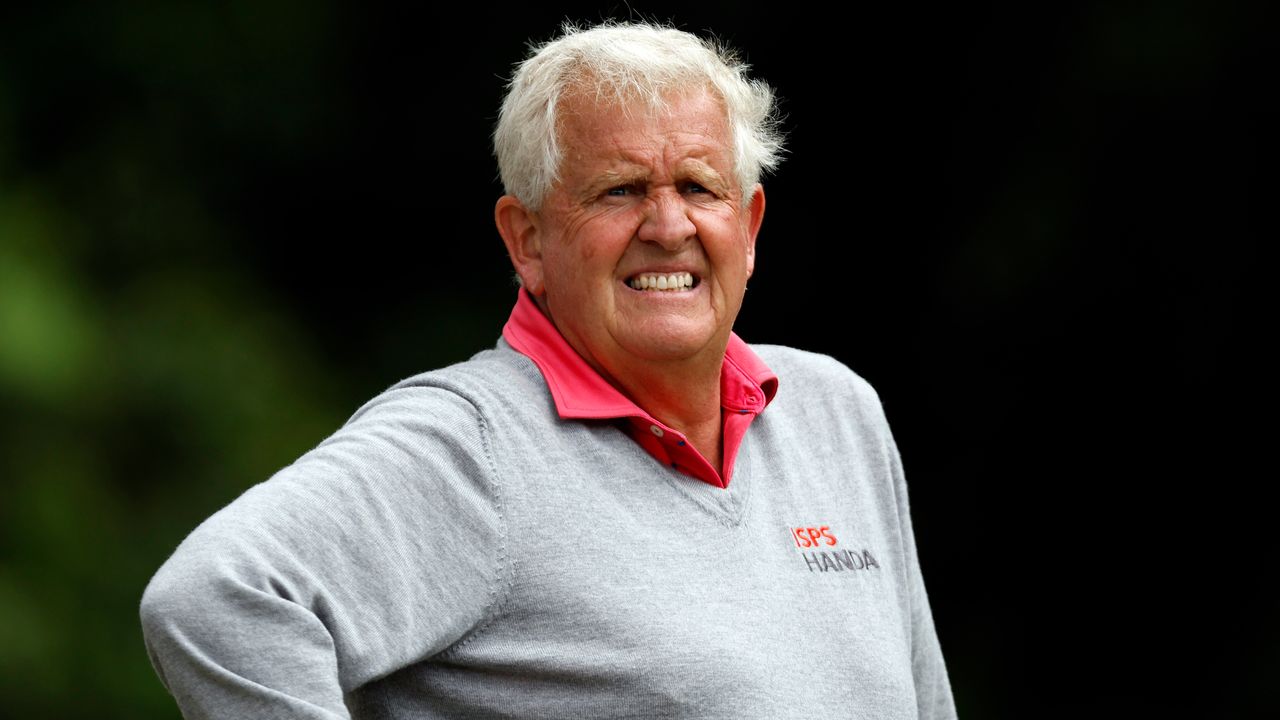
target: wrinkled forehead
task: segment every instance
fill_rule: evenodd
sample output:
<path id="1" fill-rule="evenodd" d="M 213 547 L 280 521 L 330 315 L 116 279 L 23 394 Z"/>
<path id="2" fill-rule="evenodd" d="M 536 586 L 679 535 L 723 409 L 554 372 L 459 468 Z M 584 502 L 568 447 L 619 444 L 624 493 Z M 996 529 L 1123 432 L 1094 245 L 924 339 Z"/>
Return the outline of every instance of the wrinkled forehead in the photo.
<path id="1" fill-rule="evenodd" d="M 561 172 L 577 173 L 573 170 L 600 171 L 605 164 L 619 170 L 632 163 L 648 166 L 659 159 L 680 165 L 701 164 L 707 172 L 714 166 L 722 173 L 731 173 L 734 162 L 731 135 L 721 102 L 714 95 L 696 87 L 669 94 L 660 106 L 638 99 L 628 102 L 609 99 L 600 104 L 594 96 L 579 96 L 566 99 L 558 121 L 557 138 Z M 584 161 L 588 167 L 576 167 Z"/>

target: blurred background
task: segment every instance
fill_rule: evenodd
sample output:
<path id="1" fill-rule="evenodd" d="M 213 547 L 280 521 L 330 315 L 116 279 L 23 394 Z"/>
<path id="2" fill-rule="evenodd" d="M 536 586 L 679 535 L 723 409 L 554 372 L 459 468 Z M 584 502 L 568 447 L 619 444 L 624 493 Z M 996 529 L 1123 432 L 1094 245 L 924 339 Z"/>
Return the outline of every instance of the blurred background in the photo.
<path id="1" fill-rule="evenodd" d="M 962 718 L 1272 717 L 1280 656 L 1266 482 L 1262 340 L 1275 334 L 1275 315 L 1263 311 L 1262 222 L 1274 214 L 1274 132 L 1276 12 L 1259 4 L 1201 1 L 956 4 L 946 9 L 841 5 L 839 10 L 745 2 L 558 3 L 547 9 L 479 3 L 431 10 L 394 3 L 234 1 L 4 3 L 0 18 L 0 702 L 6 717 L 178 718 L 177 710 L 152 671 L 138 630 L 137 603 L 148 578 L 195 524 L 335 431 L 362 402 L 405 376 L 463 359 L 495 342 L 516 294 L 491 210 L 501 191 L 488 141 L 505 78 L 529 42 L 549 39 L 562 19 L 651 18 L 730 42 L 780 93 L 791 157 L 766 182 L 769 206 L 739 333 L 748 341 L 786 344 L 835 355 L 877 386 L 905 458 L 921 558 Z"/>

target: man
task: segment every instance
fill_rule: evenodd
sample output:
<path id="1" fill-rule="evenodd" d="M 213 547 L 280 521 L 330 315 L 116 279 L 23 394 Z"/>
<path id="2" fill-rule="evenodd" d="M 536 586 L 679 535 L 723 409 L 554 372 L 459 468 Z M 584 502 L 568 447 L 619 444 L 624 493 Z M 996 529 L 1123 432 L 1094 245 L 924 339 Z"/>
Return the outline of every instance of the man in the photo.
<path id="1" fill-rule="evenodd" d="M 334 436 L 197 527 L 154 578 L 142 601 L 143 626 L 156 669 L 189 718 L 645 717 L 772 718 L 786 717 L 953 718 L 953 702 L 916 556 L 900 461 L 876 396 L 866 383 L 831 358 L 780 347 L 750 347 L 731 332 L 753 267 L 766 198 L 758 179 L 780 154 L 771 91 L 727 55 L 687 33 L 645 25 L 608 25 L 566 32 L 520 64 L 504 103 L 494 142 L 507 194 L 496 203 L 495 220 L 522 285 L 498 346 L 460 364 L 404 380 L 362 407 Z"/>

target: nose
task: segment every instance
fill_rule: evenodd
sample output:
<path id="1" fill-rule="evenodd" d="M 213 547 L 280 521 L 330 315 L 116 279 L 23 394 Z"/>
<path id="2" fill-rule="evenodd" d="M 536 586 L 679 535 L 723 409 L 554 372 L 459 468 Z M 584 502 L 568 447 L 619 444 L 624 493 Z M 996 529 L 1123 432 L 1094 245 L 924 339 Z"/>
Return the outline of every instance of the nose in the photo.
<path id="1" fill-rule="evenodd" d="M 658 244 L 668 250 L 676 250 L 695 235 L 698 230 L 689 216 L 689 208 L 677 191 L 655 193 L 646 203 L 645 214 L 637 234 L 640 240 Z"/>

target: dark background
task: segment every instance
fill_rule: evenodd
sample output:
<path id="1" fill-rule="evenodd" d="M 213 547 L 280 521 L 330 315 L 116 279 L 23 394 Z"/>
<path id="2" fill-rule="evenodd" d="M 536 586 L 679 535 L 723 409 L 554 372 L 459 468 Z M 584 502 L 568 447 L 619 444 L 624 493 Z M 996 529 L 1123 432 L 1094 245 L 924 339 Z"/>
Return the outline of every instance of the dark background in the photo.
<path id="1" fill-rule="evenodd" d="M 549 39 L 561 19 L 642 16 L 721 36 L 781 95 L 791 156 L 767 182 L 768 210 L 739 333 L 749 341 L 786 344 L 836 355 L 879 389 L 906 463 L 921 558 L 962 718 L 1261 717 L 1272 711 L 1280 662 L 1265 484 L 1261 339 L 1275 334 L 1274 315 L 1263 312 L 1263 212 L 1272 213 L 1273 58 L 1276 12 L 1234 2 L 1027 3 L 826 10 L 782 3 L 563 3 L 550 10 L 476 3 L 434 11 L 378 3 L 225 2 L 6 4 L 0 13 L 0 703 L 12 717 L 172 718 L 178 714 L 149 666 L 138 629 L 136 603 L 149 576 L 194 524 L 331 433 L 366 399 L 401 378 L 493 345 L 516 294 L 491 214 L 500 188 L 488 141 L 505 76 L 529 40 Z"/>

